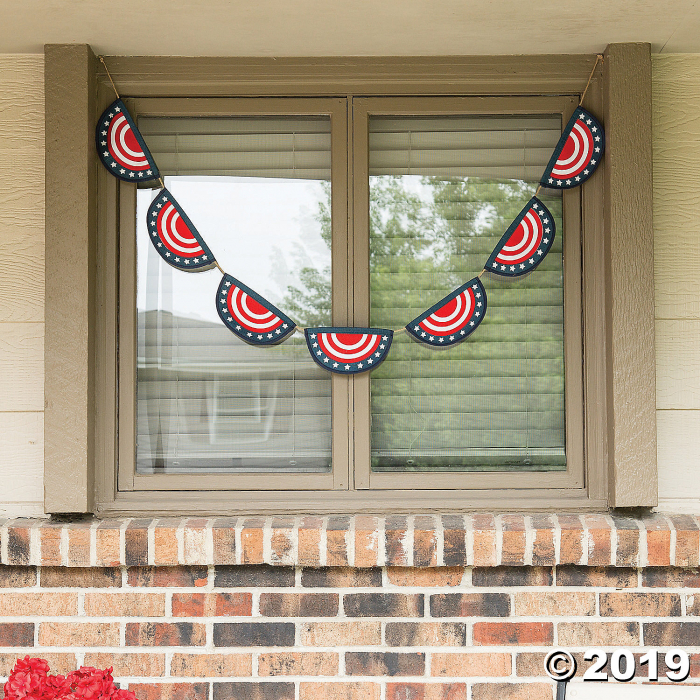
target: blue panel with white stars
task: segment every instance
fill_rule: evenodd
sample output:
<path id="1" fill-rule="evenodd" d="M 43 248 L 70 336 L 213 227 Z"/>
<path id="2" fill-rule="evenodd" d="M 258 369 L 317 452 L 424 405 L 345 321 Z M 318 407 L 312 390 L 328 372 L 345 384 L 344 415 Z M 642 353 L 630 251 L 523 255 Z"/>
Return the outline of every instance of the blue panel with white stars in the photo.
<path id="1" fill-rule="evenodd" d="M 387 357 L 393 337 L 393 331 L 387 329 L 350 327 L 317 327 L 304 329 L 307 346 L 312 357 L 318 365 L 334 373 L 341 374 L 356 374 L 368 371 L 378 366 Z"/>
<path id="2" fill-rule="evenodd" d="M 406 325 L 407 332 L 416 340 L 432 347 L 444 348 L 457 344 L 474 332 L 484 318 L 487 307 L 487 299 L 485 290 L 479 278 L 473 278 Z"/>
<path id="3" fill-rule="evenodd" d="M 154 160 L 141 135 L 123 102 L 118 98 L 102 115 L 96 127 L 96 149 L 101 161 L 108 171 L 118 178 L 128 182 L 149 181 L 159 178 L 159 172 Z"/>
<path id="4" fill-rule="evenodd" d="M 594 116 L 579 106 L 572 116 L 561 136 L 540 181 L 541 186 L 556 189 L 570 189 L 578 186 L 590 178 L 598 166 L 603 155 L 605 142 L 603 128 Z"/>
<path id="5" fill-rule="evenodd" d="M 296 325 L 289 317 L 257 293 L 228 274 L 224 274 L 217 293 L 217 310 L 222 321 L 234 334 L 247 343 L 256 346 L 265 346 L 274 345 L 284 341 L 294 332 Z"/>
<path id="6" fill-rule="evenodd" d="M 215 258 L 183 209 L 167 189 L 162 189 L 152 202 L 147 213 L 147 223 L 149 236 L 156 250 L 166 262 L 177 269 L 192 272 L 207 271 L 216 265 Z"/>
<path id="7" fill-rule="evenodd" d="M 533 197 L 520 212 L 503 235 L 494 249 L 485 266 L 487 272 L 501 277 L 514 278 L 527 274 L 536 268 L 545 257 L 551 248 L 555 237 L 555 223 L 551 213 L 538 198 Z"/>

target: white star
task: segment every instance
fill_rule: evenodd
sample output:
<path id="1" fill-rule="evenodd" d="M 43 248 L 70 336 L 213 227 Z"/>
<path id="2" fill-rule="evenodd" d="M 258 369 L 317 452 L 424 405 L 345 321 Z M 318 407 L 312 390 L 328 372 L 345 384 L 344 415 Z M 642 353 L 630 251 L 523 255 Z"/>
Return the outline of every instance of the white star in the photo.
<path id="1" fill-rule="evenodd" d="M 237 325 L 236 328 L 236 330 L 241 330 L 241 326 L 239 325 Z M 233 319 L 228 319 L 231 320 Z"/>
<path id="2" fill-rule="evenodd" d="M 315 334 L 311 334 L 310 336 L 313 340 L 314 338 L 315 340 L 316 336 Z"/>
<path id="3" fill-rule="evenodd" d="M 501 265 L 501 269 L 503 272 L 506 268 L 506 266 L 505 265 Z"/>
<path id="4" fill-rule="evenodd" d="M 595 139 L 596 143 L 598 141 L 600 141 L 600 137 L 598 136 L 596 136 Z"/>
<path id="5" fill-rule="evenodd" d="M 252 333 L 248 332 L 247 335 L 247 337 L 251 337 L 252 335 Z"/>
<path id="6" fill-rule="evenodd" d="M 175 260 L 176 262 L 180 262 L 180 258 L 178 257 L 176 257 Z"/>
<path id="7" fill-rule="evenodd" d="M 288 327 L 288 324 L 284 323 L 282 327 L 285 329 Z"/>
<path id="8" fill-rule="evenodd" d="M 166 257 L 170 257 L 171 253 L 170 252 L 166 252 Z"/>
<path id="9" fill-rule="evenodd" d="M 123 169 L 120 169 L 120 173 L 123 174 L 125 174 L 125 169 L 121 168 Z"/>
<path id="10" fill-rule="evenodd" d="M 334 368 L 337 368 L 338 367 L 338 363 L 336 362 L 334 362 L 333 365 Z"/>
<path id="11" fill-rule="evenodd" d="M 282 331 L 278 328 L 279 329 L 276 329 L 275 333 L 278 334 L 282 333 L 280 332 Z"/>
<path id="12" fill-rule="evenodd" d="M 419 327 L 417 326 L 415 326 L 414 329 L 414 331 L 417 331 L 415 332 L 419 331 Z"/>
<path id="13" fill-rule="evenodd" d="M 104 157 L 108 157 L 109 156 L 109 152 L 108 151 L 103 153 Z"/>
<path id="14" fill-rule="evenodd" d="M 439 338 L 439 342 L 441 343 L 445 341 L 444 340 L 441 336 L 441 338 Z"/>
<path id="15" fill-rule="evenodd" d="M 156 206 L 158 209 L 162 208 L 162 204 L 158 203 L 157 202 Z"/>
<path id="16" fill-rule="evenodd" d="M 478 317 L 480 316 L 480 312 L 475 312 L 475 316 Z"/>
<path id="17" fill-rule="evenodd" d="M 534 264 L 534 258 L 530 258 L 528 262 L 531 264 Z"/>
<path id="18" fill-rule="evenodd" d="M 519 265 L 520 269 L 525 269 L 525 265 L 523 264 L 521 264 Z"/>
<path id="19" fill-rule="evenodd" d="M 378 357 L 376 358 L 380 357 L 380 353 L 378 352 L 376 352 L 375 355 L 375 357 Z"/>
<path id="20" fill-rule="evenodd" d="M 152 170 L 147 170 L 147 174 L 150 175 L 152 175 Z"/>
<path id="21" fill-rule="evenodd" d="M 380 344 L 380 349 L 384 349 L 385 347 L 385 345 L 384 344 Z"/>
<path id="22" fill-rule="evenodd" d="M 421 332 L 421 337 L 425 337 L 426 335 L 426 333 L 425 332 Z"/>
<path id="23" fill-rule="evenodd" d="M 345 368 L 347 370 L 351 369 L 350 368 L 350 365 L 347 365 L 346 363 Z"/>
<path id="24" fill-rule="evenodd" d="M 597 153 L 600 152 L 600 147 L 595 147 L 594 151 Z"/>
<path id="25" fill-rule="evenodd" d="M 535 202 L 535 204 L 533 204 L 533 208 L 536 209 L 538 208 L 538 206 Z"/>
<path id="26" fill-rule="evenodd" d="M 495 263 L 492 263 L 492 267 L 497 268 L 497 263 L 493 262 Z"/>
<path id="27" fill-rule="evenodd" d="M 561 186 L 562 182 L 561 180 L 557 180 L 557 185 Z"/>
<path id="28" fill-rule="evenodd" d="M 553 178 L 549 178 L 548 181 L 550 184 L 553 183 Z"/>
<path id="29" fill-rule="evenodd" d="M 542 250 L 537 250 L 537 254 L 540 256 L 544 255 L 543 254 Z"/>
<path id="30" fill-rule="evenodd" d="M 543 242 L 546 244 L 548 244 L 549 240 L 550 239 L 546 238 L 542 240 L 544 241 Z"/>
<path id="31" fill-rule="evenodd" d="M 590 165 L 595 165 L 596 163 L 596 161 L 595 160 L 591 160 L 590 163 Z"/>
<path id="32" fill-rule="evenodd" d="M 157 247 L 162 247 L 162 243 L 160 242 L 158 242 Z"/>
<path id="33" fill-rule="evenodd" d="M 115 110 L 116 113 L 118 113 L 122 110 L 121 109 L 120 107 L 116 107 Z"/>
<path id="34" fill-rule="evenodd" d="M 368 358 L 367 362 L 368 364 L 372 364 L 373 362 L 372 358 L 370 358 L 372 357 Z"/>
<path id="35" fill-rule="evenodd" d="M 429 336 L 429 340 L 432 341 L 434 340 L 434 338 L 431 334 L 431 336 Z"/>
<path id="36" fill-rule="evenodd" d="M 511 271 L 515 271 L 515 266 L 511 266 L 510 269 Z"/>
<path id="37" fill-rule="evenodd" d="M 361 368 L 359 369 L 363 368 L 363 364 L 361 363 L 359 363 L 358 366 L 358 368 Z"/>
<path id="38" fill-rule="evenodd" d="M 327 363 L 329 362 L 329 358 L 325 357 L 323 361 L 325 362 L 323 363 Z"/>
<path id="39" fill-rule="evenodd" d="M 317 356 L 321 356 L 322 354 L 322 353 L 320 350 L 316 352 Z"/>
<path id="40" fill-rule="evenodd" d="M 231 287 L 231 282 L 229 281 L 228 280 L 225 284 L 225 286 L 229 287 L 230 285 Z"/>
<path id="41" fill-rule="evenodd" d="M 388 340 L 388 336 L 383 336 L 383 338 L 381 338 L 385 341 Z"/>
<path id="42" fill-rule="evenodd" d="M 109 132 L 105 131 L 100 132 L 103 134 L 101 135 L 107 135 L 107 133 Z"/>
<path id="43" fill-rule="evenodd" d="M 199 259 L 198 258 L 194 258 L 194 263 L 198 263 L 199 261 Z"/>
<path id="44" fill-rule="evenodd" d="M 476 295 L 475 295 L 477 299 L 480 298 L 481 294 L 480 293 L 476 293 Z"/>
<path id="45" fill-rule="evenodd" d="M 576 181 L 580 181 L 580 176 L 576 176 L 575 179 Z"/>
<path id="46" fill-rule="evenodd" d="M 317 343 L 313 343 L 313 346 L 311 347 L 318 347 L 318 344 Z"/>
<path id="47" fill-rule="evenodd" d="M 454 340 L 454 335 L 453 335 L 449 337 L 449 340 L 452 341 Z"/>
<path id="48" fill-rule="evenodd" d="M 132 172 L 129 173 L 130 177 L 134 178 L 132 177 L 134 177 L 134 173 Z"/>
<path id="49" fill-rule="evenodd" d="M 482 305 L 481 301 L 480 303 L 479 301 L 477 304 L 477 307 L 481 307 Z"/>

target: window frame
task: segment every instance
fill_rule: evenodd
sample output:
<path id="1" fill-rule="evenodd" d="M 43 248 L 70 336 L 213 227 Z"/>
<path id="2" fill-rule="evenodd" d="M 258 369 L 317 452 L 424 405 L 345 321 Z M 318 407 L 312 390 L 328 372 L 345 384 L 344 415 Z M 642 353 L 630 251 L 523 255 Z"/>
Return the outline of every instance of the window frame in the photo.
<path id="1" fill-rule="evenodd" d="M 47 512 L 95 512 L 106 515 L 151 513 L 404 512 L 488 509 L 550 510 L 604 510 L 610 505 L 655 505 L 656 468 L 653 384 L 643 373 L 653 373 L 653 345 L 638 332 L 653 326 L 653 242 L 651 238 L 651 196 L 640 215 L 640 192 L 650 194 L 652 172 L 640 160 L 639 152 L 651 152 L 650 105 L 650 62 L 648 44 L 609 46 L 602 74 L 593 79 L 584 106 L 604 116 L 609 147 L 600 170 L 581 190 L 582 262 L 583 384 L 585 477 L 583 483 L 570 488 L 476 489 L 385 489 L 341 491 L 213 492 L 120 491 L 116 484 L 118 382 L 116 364 L 119 319 L 115 303 L 118 275 L 118 240 L 105 240 L 105 222 L 118 219 L 119 183 L 97 165 L 91 144 L 95 116 L 114 99 L 108 84 L 88 46 L 46 46 L 47 174 L 47 237 L 46 456 L 45 487 Z M 112 57 L 107 60 L 118 87 L 129 97 L 239 96 L 340 97 L 349 94 L 372 96 L 421 96 L 579 95 L 596 58 L 591 56 L 534 56 L 530 57 L 476 57 L 329 59 L 199 59 L 156 57 Z M 61 218 L 60 197 L 67 197 L 87 212 L 80 231 L 85 244 L 67 265 L 80 272 L 79 306 L 70 306 L 61 292 L 74 285 L 60 257 L 61 240 L 73 228 Z M 57 377 L 66 366 L 82 380 L 75 400 L 67 402 Z M 80 351 L 71 355 L 60 344 L 59 322 L 72 321 Z M 78 128 L 80 138 L 69 140 L 76 150 L 57 142 L 62 129 Z M 637 165 L 634 182 L 622 188 L 619 168 Z M 60 171 L 66 160 L 77 165 L 78 185 Z M 623 309 L 643 303 L 633 322 L 625 319 Z M 360 387 L 349 390 L 349 402 L 364 401 Z M 634 373 L 625 366 L 629 351 L 638 359 Z M 117 237 L 128 233 L 128 222 L 117 221 Z M 638 245 L 630 245 L 632 230 Z M 624 271 L 616 262 L 625 258 Z M 359 205 L 348 201 L 351 212 Z M 359 136 L 348 131 L 349 141 Z"/>

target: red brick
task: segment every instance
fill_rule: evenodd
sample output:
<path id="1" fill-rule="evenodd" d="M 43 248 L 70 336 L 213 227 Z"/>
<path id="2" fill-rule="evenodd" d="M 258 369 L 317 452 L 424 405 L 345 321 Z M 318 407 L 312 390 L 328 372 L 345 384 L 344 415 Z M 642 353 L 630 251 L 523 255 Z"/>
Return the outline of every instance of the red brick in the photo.
<path id="1" fill-rule="evenodd" d="M 431 658 L 431 675 L 445 677 L 502 677 L 511 675 L 511 655 L 507 653 L 485 653 L 464 652 L 460 653 L 432 653 Z"/>
<path id="2" fill-rule="evenodd" d="M 556 556 L 554 544 L 554 525 L 551 516 L 538 514 L 531 516 L 532 527 L 535 531 L 533 546 L 532 564 L 535 566 L 553 566 L 556 562 Z"/>
<path id="3" fill-rule="evenodd" d="M 329 566 L 338 566 L 342 567 L 348 565 L 348 556 L 347 552 L 348 546 L 350 519 L 348 516 L 329 516 L 326 528 L 326 564 Z"/>
<path id="4" fill-rule="evenodd" d="M 372 516 L 365 516 L 359 515 L 355 517 L 355 557 L 354 564 L 358 567 L 375 567 L 378 563 L 379 542 L 378 523 L 378 519 Z"/>
<path id="5" fill-rule="evenodd" d="M 345 594 L 344 599 L 344 612 L 347 617 L 423 617 L 424 601 L 422 594 L 378 593 L 360 593 L 358 594 Z"/>
<path id="6" fill-rule="evenodd" d="M 53 616 L 78 615 L 78 592 L 68 593 L 38 592 L 36 593 L 0 593 L 0 616 L 22 617 L 35 616 Z"/>
<path id="7" fill-rule="evenodd" d="M 306 587 L 346 587 L 350 588 L 367 587 L 382 587 L 382 570 L 378 568 L 364 568 L 360 569 L 347 567 L 323 567 L 321 568 L 306 568 L 302 571 L 301 586 Z"/>
<path id="8" fill-rule="evenodd" d="M 216 566 L 214 586 L 218 588 L 231 588 L 236 587 L 248 589 L 256 587 L 293 587 L 295 583 L 295 571 L 293 567 L 262 565 L 252 565 L 248 566 Z"/>
<path id="9" fill-rule="evenodd" d="M 355 646 L 374 646 L 382 644 L 381 621 L 354 620 L 350 622 L 312 622 L 300 624 L 300 638 L 302 646 L 322 646 L 326 647 Z"/>
<path id="10" fill-rule="evenodd" d="M 465 528 L 464 517 L 461 515 L 442 515 L 443 538 L 443 558 L 445 566 L 465 566 L 467 562 Z"/>
<path id="11" fill-rule="evenodd" d="M 172 617 L 250 616 L 252 612 L 252 594 L 247 592 L 235 592 L 233 593 L 174 593 L 172 597 Z"/>
<path id="12" fill-rule="evenodd" d="M 267 676 L 282 676 L 286 675 L 307 676 L 336 676 L 338 672 L 338 654 L 334 652 L 305 652 L 291 651 L 289 652 L 272 652 L 260 654 L 258 660 L 258 675 L 262 677 Z"/>
<path id="13" fill-rule="evenodd" d="M 208 520 L 204 518 L 191 518 L 187 520 L 183 529 L 183 551 L 184 563 L 192 565 L 202 565 L 207 564 L 206 552 L 207 550 L 207 539 L 209 531 L 208 526 Z"/>
<path id="14" fill-rule="evenodd" d="M 214 654 L 210 653 L 202 654 L 174 653 L 170 665 L 170 675 L 176 677 L 244 677 L 252 675 L 252 654 Z"/>
<path id="15" fill-rule="evenodd" d="M 148 527 L 152 524 L 152 519 L 135 519 L 130 521 L 125 531 L 125 564 L 128 566 L 139 566 L 148 564 Z"/>
<path id="16" fill-rule="evenodd" d="M 623 593 L 600 593 L 600 615 L 606 617 L 665 617 L 681 615 L 681 603 L 679 594 L 663 593 L 638 593 L 627 592 Z"/>
<path id="17" fill-rule="evenodd" d="M 122 583 L 121 569 L 115 568 L 107 568 L 95 567 L 89 568 L 67 567 L 42 567 L 40 573 L 41 586 L 45 588 L 58 587 L 98 588 L 121 587 Z"/>
<path id="18" fill-rule="evenodd" d="M 0 647 L 30 647 L 34 645 L 34 623 L 20 622 L 14 623 L 0 623 Z"/>
<path id="19" fill-rule="evenodd" d="M 575 515 L 558 515 L 557 517 L 561 531 L 560 534 L 560 543 L 559 562 L 562 564 L 576 564 L 580 563 L 583 553 L 582 545 L 583 537 L 583 527 L 579 516 Z"/>
<path id="20" fill-rule="evenodd" d="M 425 568 L 403 567 L 389 567 L 387 570 L 388 579 L 391 584 L 400 586 L 429 587 L 452 587 L 461 585 L 465 570 L 461 567 L 443 567 Z"/>
<path id="21" fill-rule="evenodd" d="M 538 592 L 534 593 L 516 593 L 514 597 L 515 605 L 514 612 L 515 616 L 538 617 L 561 616 L 591 616 L 596 614 L 596 595 L 592 592 Z"/>
<path id="22" fill-rule="evenodd" d="M 323 522 L 323 518 L 309 516 L 301 519 L 298 531 L 298 564 L 301 566 L 320 566 L 320 545 Z"/>
<path id="23" fill-rule="evenodd" d="M 119 646 L 119 623 L 114 622 L 108 623 L 101 622 L 95 623 L 42 622 L 39 627 L 38 641 L 40 646 L 83 647 L 96 646 L 100 647 L 109 646 Z"/>
<path id="24" fill-rule="evenodd" d="M 642 587 L 691 588 L 700 588 L 700 572 L 697 568 L 691 569 L 671 567 L 669 568 L 647 568 L 642 570 Z"/>
<path id="25" fill-rule="evenodd" d="M 236 564 L 236 552 L 235 529 L 237 522 L 237 518 L 220 518 L 215 520 L 212 529 L 212 533 L 215 565 L 232 565 Z"/>
<path id="26" fill-rule="evenodd" d="M 139 700 L 208 700 L 209 694 L 209 683 L 205 682 L 198 683 L 133 683 L 129 684 L 129 690 L 133 692 Z"/>
<path id="27" fill-rule="evenodd" d="M 245 682 L 214 682 L 213 700 L 294 700 L 295 694 L 295 684 L 291 682 L 258 682 L 249 681 Z"/>
<path id="28" fill-rule="evenodd" d="M 671 521 L 676 531 L 675 565 L 685 567 L 698 566 L 699 562 L 700 548 L 700 532 L 694 519 L 689 515 L 669 515 L 668 517 Z"/>
<path id="29" fill-rule="evenodd" d="M 334 593 L 260 593 L 260 614 L 269 617 L 334 617 L 338 614 L 339 600 L 339 595 Z"/>
<path id="30" fill-rule="evenodd" d="M 466 642 L 466 624 L 459 622 L 387 622 L 385 631 L 386 645 L 393 647 L 422 646 L 464 646 Z"/>
<path id="31" fill-rule="evenodd" d="M 91 533 L 90 527 L 91 523 L 87 522 L 85 523 L 77 523 L 67 526 L 68 536 L 68 545 L 67 560 L 68 566 L 75 567 L 87 567 L 90 565 Z"/>
<path id="32" fill-rule="evenodd" d="M 294 526 L 294 518 L 290 517 L 279 517 L 273 519 L 272 523 L 271 540 L 271 561 L 275 563 L 292 564 L 293 554 Z"/>
<path id="33" fill-rule="evenodd" d="M 388 566 L 407 566 L 411 564 L 412 552 L 407 549 L 408 521 L 407 516 L 387 516 L 385 520 L 385 561 Z"/>
<path id="34" fill-rule="evenodd" d="M 98 566 L 116 567 L 120 565 L 120 548 L 121 530 L 122 522 L 118 520 L 105 520 L 100 523 L 95 531 L 96 541 L 96 562 Z"/>
<path id="35" fill-rule="evenodd" d="M 599 514 L 591 515 L 584 515 L 584 519 L 588 532 L 588 566 L 611 566 L 611 526 L 605 516 Z"/>
<path id="36" fill-rule="evenodd" d="M 432 617 L 507 617 L 510 613 L 510 596 L 506 593 L 448 593 L 446 594 L 438 594 L 430 596 L 430 609 Z"/>
<path id="37" fill-rule="evenodd" d="M 140 623 L 127 623 L 125 642 L 127 646 L 202 646 L 206 643 L 205 624 L 185 622 L 170 623 L 162 622 L 142 622 Z"/>
<path id="38" fill-rule="evenodd" d="M 640 643 L 639 622 L 576 622 L 572 623 L 558 623 L 558 643 L 563 647 L 620 646 L 638 646 Z"/>
<path id="39" fill-rule="evenodd" d="M 636 587 L 638 580 L 638 574 L 636 569 L 615 568 L 611 567 L 559 566 L 556 570 L 556 586 L 579 586 L 625 588 Z"/>
<path id="40" fill-rule="evenodd" d="M 381 676 L 423 676 L 425 671 L 425 654 L 419 653 L 377 652 L 345 652 L 345 659 L 346 675 Z"/>
<path id="41" fill-rule="evenodd" d="M 85 615 L 94 616 L 121 616 L 128 617 L 132 616 L 157 617 L 165 615 L 165 593 L 98 593 L 86 592 L 84 601 Z"/>
<path id="42" fill-rule="evenodd" d="M 386 690 L 386 700 L 466 700 L 466 683 L 387 683 Z"/>
<path id="43" fill-rule="evenodd" d="M 37 579 L 36 567 L 12 566 L 1 565 L 0 568 L 0 588 L 15 588 L 30 587 L 36 585 Z"/>
<path id="44" fill-rule="evenodd" d="M 653 515 L 651 516 L 646 516 L 643 520 L 646 531 L 648 566 L 670 566 L 670 540 L 671 536 L 669 524 L 662 515 Z"/>
<path id="45" fill-rule="evenodd" d="M 479 622 L 473 624 L 473 639 L 475 645 L 487 645 L 491 646 L 508 645 L 551 645 L 553 641 L 553 623 L 537 622 L 522 622 L 518 623 L 506 622 Z"/>
<path id="46" fill-rule="evenodd" d="M 177 529 L 181 522 L 180 519 L 172 518 L 165 518 L 157 521 L 154 531 L 154 561 L 156 565 L 163 566 L 170 566 L 179 564 L 178 550 Z"/>
<path id="47" fill-rule="evenodd" d="M 18 526 L 8 526 L 7 535 L 7 543 L 8 559 L 7 563 L 11 565 L 24 566 L 29 565 L 30 549 L 30 530 L 28 526 Z"/>
<path id="48" fill-rule="evenodd" d="M 551 586 L 553 582 L 553 576 L 551 567 L 517 566 L 501 566 L 497 567 L 475 567 L 472 572 L 472 585 L 479 587 L 492 587 L 537 586 Z"/>
<path id="49" fill-rule="evenodd" d="M 437 550 L 436 521 L 434 516 L 417 516 L 414 518 L 413 537 L 414 542 L 413 549 L 413 565 L 417 567 L 428 567 L 437 565 Z"/>
<path id="50" fill-rule="evenodd" d="M 472 700 L 552 700 L 554 683 L 477 683 L 472 686 Z"/>
<path id="51" fill-rule="evenodd" d="M 616 531 L 616 537 L 617 541 L 615 565 L 619 567 L 635 567 L 639 565 L 639 553 L 640 533 L 638 523 L 634 518 L 621 517 L 613 515 L 612 518 Z"/>
<path id="52" fill-rule="evenodd" d="M 318 700 L 322 698 L 324 700 L 380 700 L 381 691 L 381 687 L 379 683 L 360 682 L 300 682 L 299 700 Z"/>
<path id="53" fill-rule="evenodd" d="M 700 622 L 643 622 L 644 638 L 644 643 L 649 646 L 680 647 L 686 646 L 693 647 L 697 646 L 700 639 Z"/>
<path id="54" fill-rule="evenodd" d="M 165 655 L 154 653 L 117 653 L 111 652 L 86 653 L 83 665 L 88 667 L 101 668 L 113 667 L 113 674 L 114 678 L 125 677 L 154 677 L 165 676 Z"/>
<path id="55" fill-rule="evenodd" d="M 46 523 L 39 529 L 41 552 L 41 564 L 47 566 L 60 566 L 62 562 L 61 553 L 61 533 L 62 525 L 58 525 L 50 523 Z"/>
<path id="56" fill-rule="evenodd" d="M 474 566 L 496 566 L 496 534 L 495 521 L 493 516 L 485 514 L 476 514 L 472 516 L 467 516 L 472 520 L 473 534 Z"/>
<path id="57" fill-rule="evenodd" d="M 244 521 L 241 533 L 241 545 L 242 549 L 241 556 L 241 560 L 242 564 L 261 564 L 264 562 L 263 551 L 263 534 L 264 520 L 261 518 L 252 518 Z"/>
<path id="58" fill-rule="evenodd" d="M 135 567 L 128 569 L 128 585 L 134 587 L 197 587 L 206 586 L 208 579 L 207 567 L 201 566 L 179 566 L 177 567 Z"/>
<path id="59" fill-rule="evenodd" d="M 525 560 L 526 539 L 525 530 L 525 518 L 521 515 L 507 514 L 502 516 L 501 520 L 502 524 L 502 543 L 501 564 L 525 565 Z"/>

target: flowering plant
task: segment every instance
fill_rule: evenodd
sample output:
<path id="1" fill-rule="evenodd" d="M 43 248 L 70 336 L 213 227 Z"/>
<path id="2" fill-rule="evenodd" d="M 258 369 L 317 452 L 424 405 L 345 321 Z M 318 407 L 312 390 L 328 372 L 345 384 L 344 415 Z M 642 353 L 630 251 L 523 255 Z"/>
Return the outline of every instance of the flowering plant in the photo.
<path id="1" fill-rule="evenodd" d="M 101 670 L 89 667 L 83 667 L 64 676 L 59 674 L 49 675 L 49 664 L 44 660 L 27 656 L 23 659 L 18 659 L 4 687 L 5 700 L 137 700 L 133 692 L 119 688 L 113 683 L 112 668 Z"/>

